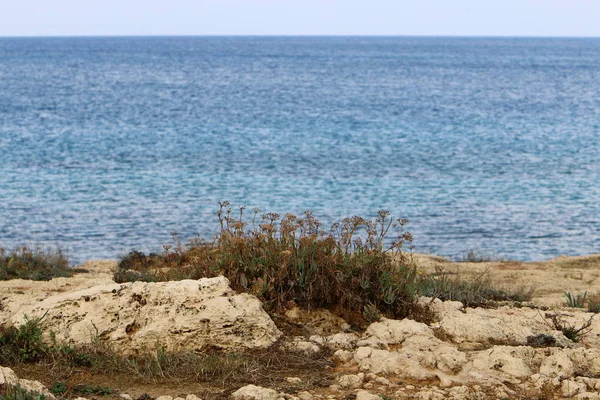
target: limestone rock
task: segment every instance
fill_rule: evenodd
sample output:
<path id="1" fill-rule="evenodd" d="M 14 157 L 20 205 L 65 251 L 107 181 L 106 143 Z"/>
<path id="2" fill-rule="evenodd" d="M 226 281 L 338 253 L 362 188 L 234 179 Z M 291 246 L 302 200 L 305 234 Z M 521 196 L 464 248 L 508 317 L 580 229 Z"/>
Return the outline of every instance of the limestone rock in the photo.
<path id="1" fill-rule="evenodd" d="M 584 383 L 578 382 L 572 379 L 567 379 L 562 382 L 561 390 L 563 397 L 572 397 L 580 393 L 586 393 L 586 386 Z"/>
<path id="2" fill-rule="evenodd" d="M 340 350 L 351 350 L 355 347 L 357 342 L 359 339 L 358 334 L 342 332 L 336 334 L 325 337 L 323 345 L 329 349 L 333 351 Z"/>
<path id="3" fill-rule="evenodd" d="M 362 339 L 357 342 L 357 346 L 367 346 L 377 348 L 381 348 L 396 344 L 402 344 L 408 338 L 417 335 L 429 338 L 435 338 L 432 330 L 427 325 L 409 319 L 399 320 L 384 319 L 380 322 L 377 322 L 370 325 L 365 332 Z"/>
<path id="4" fill-rule="evenodd" d="M 232 394 L 232 398 L 238 400 L 281 400 L 283 397 L 275 390 L 253 385 L 248 385 L 239 389 Z"/>
<path id="5" fill-rule="evenodd" d="M 26 315 L 38 317 L 44 316 L 41 322 L 45 330 L 54 332 L 58 341 L 73 344 L 89 343 L 94 337 L 108 342 L 123 353 L 136 353 L 161 347 L 168 351 L 191 350 L 201 349 L 207 346 L 228 349 L 266 348 L 275 342 L 282 334 L 263 309 L 259 300 L 248 294 L 235 294 L 229 286 L 229 281 L 223 277 L 153 283 L 138 282 L 97 286 L 78 291 L 59 294 L 23 309 L 11 319 L 17 325 L 22 323 Z"/>
<path id="6" fill-rule="evenodd" d="M 379 396 L 371 393 L 365 390 L 358 390 L 356 393 L 356 400 L 380 400 L 383 399 Z"/>
<path id="7" fill-rule="evenodd" d="M 300 400 L 313 400 L 314 398 L 314 397 L 310 392 L 306 391 L 300 391 L 297 396 L 299 399 Z"/>
<path id="8" fill-rule="evenodd" d="M 358 388 L 362 385 L 364 378 L 364 373 L 360 373 L 355 375 L 350 374 L 348 375 L 343 375 L 338 378 L 338 383 L 341 388 L 350 389 Z"/>
<path id="9" fill-rule="evenodd" d="M 473 361 L 473 366 L 479 371 L 483 371 L 500 379 L 505 378 L 509 380 L 512 378 L 527 378 L 533 374 L 531 367 L 536 357 L 536 352 L 534 348 L 522 346 L 518 347 L 502 346 L 495 346 L 488 350 L 478 352 Z"/>
<path id="10" fill-rule="evenodd" d="M 319 346 L 313 342 L 304 340 L 304 338 L 300 336 L 301 337 L 294 337 L 291 341 L 287 341 L 283 344 L 283 348 L 290 351 L 301 353 L 308 355 L 313 355 L 319 353 L 321 350 Z"/>
<path id="11" fill-rule="evenodd" d="M 456 349 L 454 345 L 443 342 L 434 336 L 433 332 L 427 325 L 406 319 L 401 321 L 393 320 L 385 320 L 381 322 L 372 324 L 368 327 L 362 339 L 356 344 L 361 346 L 354 352 L 354 360 L 358 363 L 360 370 L 380 374 L 393 374 L 399 377 L 421 381 L 435 378 L 439 372 L 453 375 L 458 373 L 467 361 L 466 355 Z"/>
<path id="12" fill-rule="evenodd" d="M 350 325 L 345 320 L 340 317 L 335 315 L 329 311 L 324 309 L 306 310 L 299 307 L 293 307 L 284 314 L 291 321 L 295 323 L 302 324 L 311 334 L 324 336 L 325 335 L 332 335 L 349 329 Z"/>
<path id="13" fill-rule="evenodd" d="M 48 399 L 54 400 L 56 398 L 41 382 L 24 379 L 19 379 L 13 370 L 9 368 L 0 366 L 0 386 L 17 386 L 27 392 L 33 392 L 38 393 L 44 395 Z"/>
<path id="14" fill-rule="evenodd" d="M 351 351 L 345 350 L 341 350 L 341 349 L 336 351 L 333 355 L 333 360 L 334 360 L 341 363 L 346 363 L 352 360 L 353 358 L 353 354 Z"/>
<path id="15" fill-rule="evenodd" d="M 456 343 L 466 342 L 471 343 L 515 345 L 527 345 L 527 337 L 542 334 L 551 334 L 559 340 L 565 339 L 561 332 L 553 331 L 544 317 L 538 310 L 524 309 L 519 309 L 504 307 L 497 309 L 469 308 L 464 312 L 447 306 L 444 314 L 440 315 L 441 319 L 437 326 Z"/>

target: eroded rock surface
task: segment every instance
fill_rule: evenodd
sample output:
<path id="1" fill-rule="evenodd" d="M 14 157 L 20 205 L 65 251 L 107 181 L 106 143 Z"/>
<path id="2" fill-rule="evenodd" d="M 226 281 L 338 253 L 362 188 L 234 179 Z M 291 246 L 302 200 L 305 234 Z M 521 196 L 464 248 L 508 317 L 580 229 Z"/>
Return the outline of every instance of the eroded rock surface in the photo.
<path id="1" fill-rule="evenodd" d="M 12 322 L 17 325 L 23 322 L 26 317 L 43 317 L 41 322 L 46 331 L 53 331 L 58 341 L 75 344 L 88 343 L 95 338 L 106 341 L 123 353 L 134 353 L 162 348 L 168 351 L 197 350 L 207 347 L 238 350 L 268 347 L 280 337 L 281 333 L 267 314 L 257 298 L 248 294 L 236 294 L 230 289 L 228 280 L 223 277 L 153 283 L 140 282 L 102 285 L 74 292 L 58 294 L 22 309 L 12 317 Z"/>

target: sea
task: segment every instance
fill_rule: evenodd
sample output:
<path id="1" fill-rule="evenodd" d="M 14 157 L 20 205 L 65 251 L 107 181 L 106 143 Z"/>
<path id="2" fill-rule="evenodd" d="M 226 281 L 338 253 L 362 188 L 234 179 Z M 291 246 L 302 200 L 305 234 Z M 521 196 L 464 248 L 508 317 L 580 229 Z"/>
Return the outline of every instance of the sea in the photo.
<path id="1" fill-rule="evenodd" d="M 132 250 L 160 251 L 175 231 L 182 241 L 197 235 L 209 239 L 218 231 L 218 201 L 284 214 L 310 210 L 326 225 L 354 215 L 372 219 L 382 209 L 410 221 L 406 228 L 412 232 L 414 251 L 458 259 L 471 249 L 498 258 L 533 261 L 564 255 L 582 255 L 600 252 L 600 39 L 536 38 L 330 37 L 72 37 L 66 38 L 0 38 L 0 247 L 9 248 L 23 244 L 61 246 L 75 263 L 101 258 L 117 258 Z"/>

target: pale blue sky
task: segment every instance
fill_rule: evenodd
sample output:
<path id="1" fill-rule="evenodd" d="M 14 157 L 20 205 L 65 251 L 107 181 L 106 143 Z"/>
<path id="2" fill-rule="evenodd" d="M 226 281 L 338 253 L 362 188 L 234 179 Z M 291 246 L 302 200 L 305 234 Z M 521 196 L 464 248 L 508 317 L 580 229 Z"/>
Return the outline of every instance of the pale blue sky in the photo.
<path id="1" fill-rule="evenodd" d="M 0 36 L 93 35 L 444 35 L 519 36 L 600 36 L 600 0 L 197 0 L 0 0 Z"/>

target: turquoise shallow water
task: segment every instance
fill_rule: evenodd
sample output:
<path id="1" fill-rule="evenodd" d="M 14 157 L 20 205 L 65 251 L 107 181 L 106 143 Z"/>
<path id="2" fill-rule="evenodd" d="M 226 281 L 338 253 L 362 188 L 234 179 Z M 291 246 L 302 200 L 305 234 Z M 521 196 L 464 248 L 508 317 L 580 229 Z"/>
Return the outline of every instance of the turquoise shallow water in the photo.
<path id="1" fill-rule="evenodd" d="M 409 219 L 417 250 L 454 257 L 473 247 L 496 256 L 529 260 L 543 259 L 563 254 L 586 254 L 600 251 L 600 39 L 358 38 L 238 38 L 216 37 L 212 38 L 90 38 L 0 39 L 0 245 L 8 247 L 25 242 L 57 243 L 68 249 L 74 260 L 117 256 L 135 248 L 157 251 L 175 229 L 184 239 L 197 233 L 208 237 L 218 228 L 215 213 L 219 199 L 278 212 L 300 212 L 311 208 L 325 223 L 354 214 L 372 217 L 380 208 Z"/>

